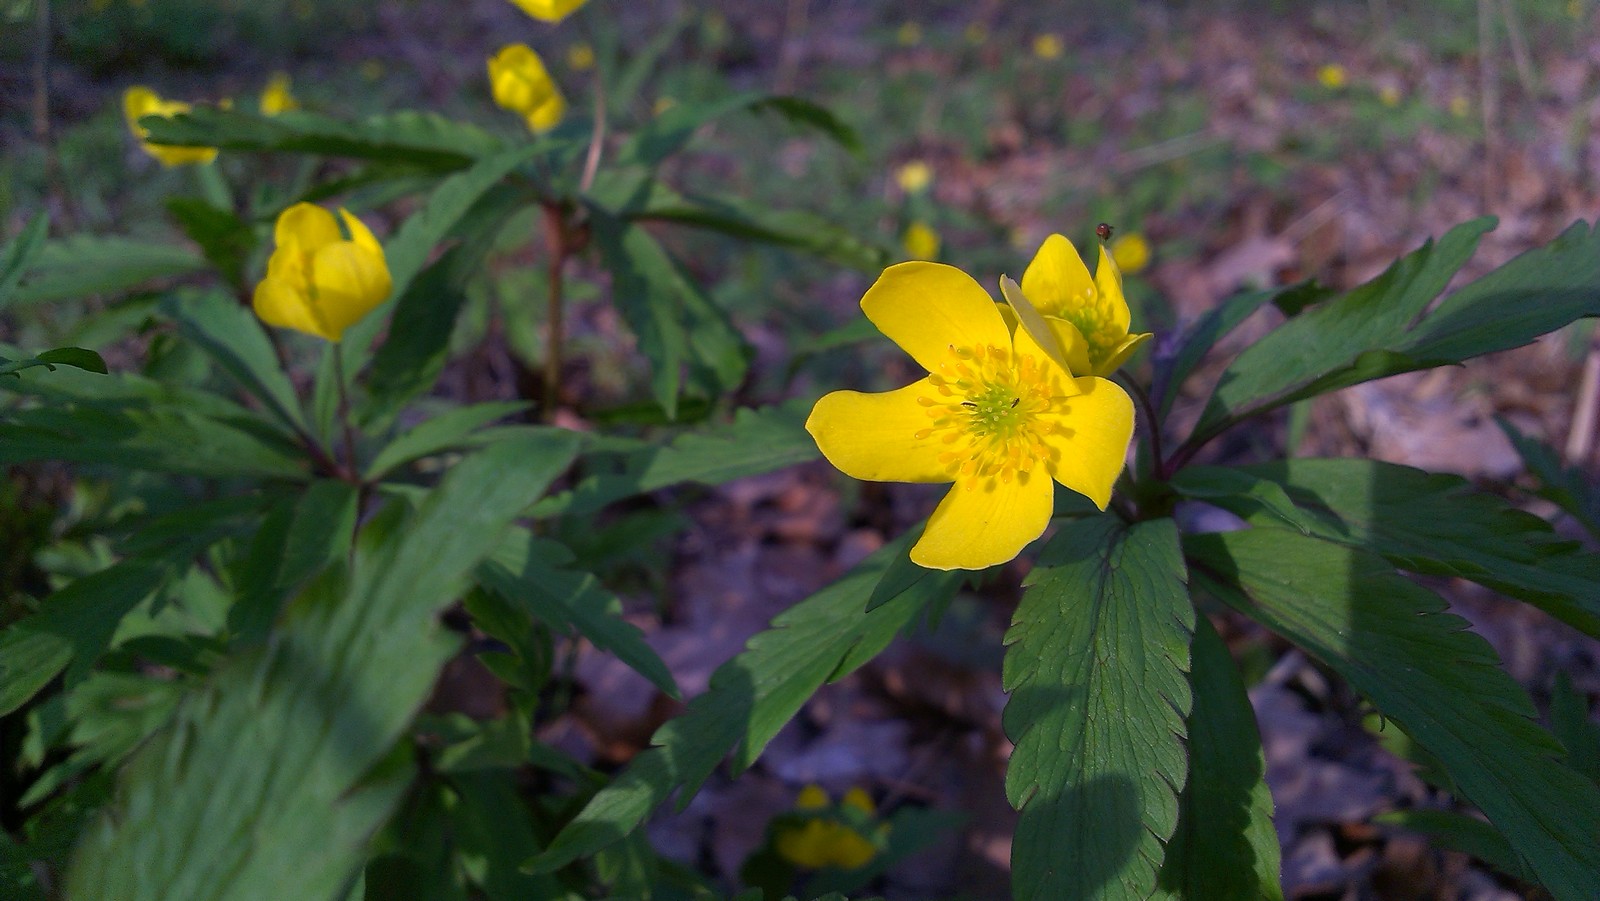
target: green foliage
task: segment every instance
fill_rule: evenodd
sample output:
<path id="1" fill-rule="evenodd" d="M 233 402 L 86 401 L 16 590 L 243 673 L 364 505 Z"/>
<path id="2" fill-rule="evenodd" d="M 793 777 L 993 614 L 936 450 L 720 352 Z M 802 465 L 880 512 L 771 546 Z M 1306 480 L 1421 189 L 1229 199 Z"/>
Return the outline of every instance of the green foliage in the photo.
<path id="1" fill-rule="evenodd" d="M 1005 729 L 1016 745 L 1007 772 L 1007 797 L 1021 812 L 1013 847 L 1013 896 L 1020 898 L 1148 898 L 1155 887 L 1165 844 L 1178 824 L 1178 796 L 1188 776 L 1184 721 L 1190 711 L 1189 648 L 1195 616 L 1189 601 L 1177 527 L 1168 519 L 1127 526 L 1099 517 L 1069 523 L 1045 549 L 1008 631 L 1004 685 L 1011 694 L 1004 715 Z M 1073 865 L 1061 865 L 1062 842 L 1071 846 Z"/>
<path id="2" fill-rule="evenodd" d="M 1558 900 L 1587 898 L 1600 867 L 1600 850 L 1586 837 L 1600 833 L 1600 792 L 1593 783 L 1555 761 L 1562 747 L 1531 720 L 1535 710 L 1520 686 L 1498 668 L 1494 652 L 1431 592 L 1395 573 L 1391 566 L 1375 554 L 1278 529 L 1257 528 L 1239 532 L 1190 536 L 1184 540 L 1193 574 L 1206 591 L 1296 643 L 1350 682 L 1384 714 L 1437 759 L 1464 796 L 1478 806 Z"/>

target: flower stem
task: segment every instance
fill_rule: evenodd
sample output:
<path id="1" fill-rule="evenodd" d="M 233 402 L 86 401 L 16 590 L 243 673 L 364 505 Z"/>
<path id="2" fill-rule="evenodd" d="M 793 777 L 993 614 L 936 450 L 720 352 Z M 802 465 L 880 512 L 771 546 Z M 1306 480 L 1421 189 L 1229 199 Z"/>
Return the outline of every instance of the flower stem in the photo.
<path id="1" fill-rule="evenodd" d="M 1145 431 L 1148 436 L 1150 457 L 1154 468 L 1156 478 L 1161 481 L 1167 480 L 1170 475 L 1164 459 L 1160 425 L 1154 406 L 1148 394 L 1141 385 L 1119 373 L 1117 380 L 1129 391 L 1141 410 L 1146 426 Z"/>
<path id="2" fill-rule="evenodd" d="M 338 396 L 338 415 L 343 428 L 345 447 L 345 465 L 346 479 L 353 482 L 358 480 L 357 451 L 356 435 L 350 415 L 350 408 L 347 391 L 341 342 L 334 342 L 332 348 L 334 372 Z"/>
<path id="3" fill-rule="evenodd" d="M 549 255 L 548 272 L 548 326 L 541 415 L 545 422 L 552 422 L 558 402 L 562 365 L 563 325 L 563 268 L 570 250 L 563 213 L 558 205 L 546 202 L 543 206 L 544 237 Z"/>

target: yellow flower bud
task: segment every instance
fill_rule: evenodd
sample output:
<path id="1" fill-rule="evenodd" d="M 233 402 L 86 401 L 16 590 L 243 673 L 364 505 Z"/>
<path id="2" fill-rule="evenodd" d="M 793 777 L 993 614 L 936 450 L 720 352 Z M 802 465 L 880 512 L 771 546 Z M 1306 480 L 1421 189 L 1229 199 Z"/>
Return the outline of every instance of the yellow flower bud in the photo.
<path id="1" fill-rule="evenodd" d="M 796 798 L 795 807 L 799 810 L 820 810 L 828 807 L 829 801 L 827 793 L 821 786 L 814 783 L 803 788 Z"/>
<path id="2" fill-rule="evenodd" d="M 1336 90 L 1345 86 L 1348 80 L 1346 70 L 1342 65 L 1335 63 L 1330 63 L 1321 67 L 1317 73 L 1317 80 L 1322 86 L 1331 90 Z"/>
<path id="3" fill-rule="evenodd" d="M 928 163 L 920 159 L 908 162 L 897 169 L 895 175 L 896 180 L 902 191 L 908 194 L 917 194 L 928 188 L 932 181 L 933 173 Z"/>
<path id="4" fill-rule="evenodd" d="M 560 21 L 582 6 L 587 0 L 512 0 L 512 2 L 530 16 L 543 21 L 555 23 Z"/>
<path id="5" fill-rule="evenodd" d="M 501 107 L 524 116 L 531 130 L 537 133 L 545 131 L 560 123 L 566 109 L 565 101 L 538 54 L 525 44 L 517 43 L 501 48 L 487 63 L 493 99 Z"/>
<path id="6" fill-rule="evenodd" d="M 268 262 L 267 275 L 255 289 L 253 305 L 258 316 L 269 325 L 289 328 L 336 342 L 341 340 L 345 330 L 366 316 L 387 298 L 393 285 L 383 249 L 366 225 L 341 207 L 337 218 L 327 210 L 309 203 L 298 203 L 280 213 L 274 229 L 275 248 Z"/>
<path id="7" fill-rule="evenodd" d="M 299 109 L 300 105 L 297 99 L 292 95 L 290 77 L 285 72 L 275 72 L 270 77 L 260 97 L 259 107 L 262 114 L 268 116 L 275 116 L 283 112 Z"/>
<path id="8" fill-rule="evenodd" d="M 131 132 L 147 153 L 167 167 L 189 164 L 204 164 L 212 162 L 219 152 L 214 147 L 197 147 L 157 144 L 148 141 L 148 130 L 139 124 L 139 119 L 151 115 L 167 118 L 191 110 L 190 104 L 179 101 L 165 100 L 147 87 L 133 86 L 126 90 L 123 97 L 124 114 Z"/>
<path id="9" fill-rule="evenodd" d="M 569 67 L 575 71 L 583 72 L 593 69 L 596 63 L 596 55 L 592 46 L 588 43 L 580 42 L 569 47 L 567 54 L 567 60 Z"/>
<path id="10" fill-rule="evenodd" d="M 917 23 L 910 20 L 899 25 L 896 35 L 896 40 L 900 45 L 909 47 L 920 44 L 923 36 L 921 26 Z"/>
<path id="11" fill-rule="evenodd" d="M 1148 241 L 1139 233 L 1128 233 L 1116 239 L 1111 246 L 1111 257 L 1120 271 L 1124 273 L 1137 273 L 1147 266 L 1151 257 L 1151 248 Z"/>
<path id="12" fill-rule="evenodd" d="M 1044 33 L 1034 37 L 1032 44 L 1032 51 L 1035 57 L 1046 60 L 1052 60 L 1060 58 L 1064 52 L 1064 44 L 1060 36 L 1053 33 Z"/>
<path id="13" fill-rule="evenodd" d="M 909 258 L 915 260 L 936 260 L 942 245 L 938 233 L 925 223 L 917 221 L 908 225 L 902 237 L 902 244 Z"/>

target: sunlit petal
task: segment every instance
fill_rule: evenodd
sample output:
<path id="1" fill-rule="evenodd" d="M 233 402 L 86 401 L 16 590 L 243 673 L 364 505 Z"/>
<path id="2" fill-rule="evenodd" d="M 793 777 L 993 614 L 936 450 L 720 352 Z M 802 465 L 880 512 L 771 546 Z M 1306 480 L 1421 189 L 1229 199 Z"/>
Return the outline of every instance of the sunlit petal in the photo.
<path id="1" fill-rule="evenodd" d="M 957 481 L 929 519 L 923 535 L 910 552 L 910 559 L 921 566 L 934 569 L 981 569 L 1013 559 L 1029 543 L 1040 536 L 1048 524 L 1053 506 L 1053 485 L 1042 471 L 1017 473 L 1009 483 L 992 476 L 975 476 Z"/>
<path id="2" fill-rule="evenodd" d="M 966 346 L 994 345 L 1002 348 L 1009 343 L 1009 332 L 990 295 L 972 278 L 955 267 L 937 263 L 909 262 L 888 267 L 860 301 L 865 315 L 885 334 L 930 372 L 935 371 L 954 343 Z"/>
<path id="3" fill-rule="evenodd" d="M 937 389 L 924 379 L 900 389 L 882 393 L 835 391 L 819 399 L 805 425 L 830 463 L 852 478 L 873 481 L 946 482 L 952 479 L 949 465 L 937 459 L 949 449 L 938 434 L 926 434 L 932 422 L 927 408 L 917 399 L 937 395 Z"/>
<path id="4" fill-rule="evenodd" d="M 1061 484 L 1086 496 L 1103 510 L 1109 502 L 1112 487 L 1123 469 L 1134 426 L 1134 408 L 1132 400 L 1120 386 L 1104 378 L 1084 377 L 1076 380 L 1080 392 L 1043 417 L 1057 426 L 1044 440 L 1051 453 L 1045 469 Z"/>
<path id="5" fill-rule="evenodd" d="M 1095 282 L 1100 298 L 1100 309 L 1108 313 L 1111 321 L 1119 333 L 1126 333 L 1131 323 L 1131 315 L 1123 290 L 1123 281 L 1121 273 L 1113 258 L 1102 243 L 1099 252 L 1099 258 L 1095 275 Z"/>
<path id="6" fill-rule="evenodd" d="M 315 253 L 319 248 L 344 240 L 333 214 L 321 207 L 310 203 L 302 202 L 293 205 L 282 212 L 277 219 L 274 230 L 274 242 L 279 248 L 296 247 L 303 253 Z"/>
<path id="7" fill-rule="evenodd" d="M 316 307 L 332 336 L 331 340 L 340 340 L 345 329 L 369 313 L 386 299 L 391 288 L 391 277 L 381 256 L 375 257 L 367 250 L 350 241 L 342 241 L 317 250 L 313 258 L 312 277 L 316 295 Z"/>
<path id="8" fill-rule="evenodd" d="M 1022 291 L 1042 314 L 1060 316 L 1065 310 L 1089 306 L 1094 300 L 1095 289 L 1089 273 L 1077 250 L 1070 240 L 1059 234 L 1052 234 L 1046 238 L 1025 271 L 1021 283 Z"/>
<path id="9" fill-rule="evenodd" d="M 253 298 L 253 308 L 259 318 L 268 325 L 292 329 L 330 340 L 338 340 L 320 319 L 306 297 L 291 282 L 269 277 L 257 284 Z"/>
<path id="10" fill-rule="evenodd" d="M 1153 337 L 1153 333 L 1140 333 L 1129 335 L 1110 352 L 1107 357 L 1093 373 L 1097 375 L 1109 375 L 1122 366 L 1143 343 Z"/>

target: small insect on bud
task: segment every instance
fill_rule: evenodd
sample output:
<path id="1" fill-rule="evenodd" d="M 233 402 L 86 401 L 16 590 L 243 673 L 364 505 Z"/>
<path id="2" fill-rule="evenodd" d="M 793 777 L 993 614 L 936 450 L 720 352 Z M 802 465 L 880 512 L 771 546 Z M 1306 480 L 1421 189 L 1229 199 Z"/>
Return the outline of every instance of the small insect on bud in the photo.
<path id="1" fill-rule="evenodd" d="M 1113 228 L 1110 224 L 1102 222 L 1097 225 L 1096 233 L 1101 241 L 1108 241 L 1112 238 Z"/>

